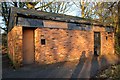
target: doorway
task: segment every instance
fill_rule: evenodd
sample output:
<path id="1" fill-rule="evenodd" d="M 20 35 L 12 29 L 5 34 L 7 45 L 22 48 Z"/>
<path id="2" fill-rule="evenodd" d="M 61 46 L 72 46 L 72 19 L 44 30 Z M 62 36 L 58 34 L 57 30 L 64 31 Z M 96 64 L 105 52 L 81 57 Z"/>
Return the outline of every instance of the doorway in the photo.
<path id="1" fill-rule="evenodd" d="M 34 48 L 34 29 L 29 27 L 23 27 L 23 64 L 33 64 L 35 59 Z"/>
<path id="2" fill-rule="evenodd" d="M 94 55 L 99 56 L 101 52 L 101 43 L 100 32 L 94 32 Z"/>

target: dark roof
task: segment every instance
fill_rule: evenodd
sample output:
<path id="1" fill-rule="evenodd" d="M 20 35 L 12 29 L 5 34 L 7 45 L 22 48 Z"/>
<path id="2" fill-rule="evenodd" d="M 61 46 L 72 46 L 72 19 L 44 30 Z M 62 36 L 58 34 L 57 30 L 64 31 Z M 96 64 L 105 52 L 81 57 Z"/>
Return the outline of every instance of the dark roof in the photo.
<path id="1" fill-rule="evenodd" d="M 38 11 L 33 9 L 28 9 L 20 8 L 12 7 L 10 10 L 10 15 L 9 20 L 8 31 L 11 30 L 14 25 L 16 21 L 15 22 L 15 17 L 18 16 L 26 17 L 39 19 L 48 20 L 52 20 L 64 22 L 73 23 L 77 23 L 84 24 L 93 25 L 104 26 L 104 25 L 96 21 L 89 19 L 79 17 L 75 16 L 71 16 L 63 14 L 59 14 L 55 13 L 47 12 Z"/>

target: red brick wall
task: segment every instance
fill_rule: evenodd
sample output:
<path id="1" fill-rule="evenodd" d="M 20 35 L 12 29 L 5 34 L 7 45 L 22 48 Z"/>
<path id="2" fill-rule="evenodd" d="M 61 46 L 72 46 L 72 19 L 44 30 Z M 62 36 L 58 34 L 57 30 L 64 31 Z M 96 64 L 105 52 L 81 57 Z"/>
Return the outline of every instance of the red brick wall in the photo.
<path id="1" fill-rule="evenodd" d="M 53 28 L 55 29 L 45 28 L 39 28 L 35 29 L 35 61 L 41 64 L 47 64 L 54 63 L 58 62 L 65 61 L 79 60 L 81 55 L 84 53 L 85 53 L 85 57 L 91 57 L 94 53 L 94 32 L 100 32 L 101 36 L 101 55 L 99 56 L 103 56 L 103 55 L 108 57 L 108 55 L 114 54 L 114 33 L 107 34 L 109 33 L 105 32 L 105 28 L 97 26 L 92 26 L 92 30 L 90 31 L 73 30 L 61 29 Z M 22 42 L 23 38 L 22 37 L 22 26 L 15 26 L 8 34 L 8 46 L 9 48 L 8 53 L 10 54 L 11 58 L 14 62 L 15 64 L 19 66 L 22 62 Z M 49 21 L 50 22 L 44 22 L 47 28 L 47 25 L 48 27 L 50 23 L 51 27 L 53 25 L 59 26 L 62 28 L 66 28 L 67 24 L 65 23 L 62 24 L 62 22 L 56 24 L 56 22 L 53 22 L 53 23 Z M 41 39 L 45 39 L 46 40 L 46 44 L 45 45 L 41 45 Z M 107 39 L 106 41 L 106 37 L 107 35 Z M 110 55 L 109 60 L 111 57 Z M 113 56 L 112 57 L 113 59 Z"/>
<path id="2" fill-rule="evenodd" d="M 97 26 L 93 26 L 92 30 L 90 31 L 71 30 L 63 29 L 57 29 L 41 28 L 37 28 L 35 31 L 35 57 L 36 61 L 42 64 L 46 64 L 58 62 L 64 61 L 75 60 L 77 59 L 78 60 L 80 59 L 80 55 L 85 51 L 85 56 L 87 57 L 91 57 L 94 53 L 94 32 L 100 32 L 101 36 L 101 54 L 100 56 L 111 54 L 114 54 L 114 33 L 109 33 L 111 34 L 107 35 L 107 32 L 105 32 L 105 28 Z M 45 45 L 41 45 L 41 34 L 43 39 L 44 38 L 46 41 L 46 43 Z M 108 36 L 108 39 L 106 41 L 106 36 Z M 43 36 L 44 34 L 44 37 Z"/>
<path id="3" fill-rule="evenodd" d="M 114 33 L 110 33 L 108 34 L 107 32 L 103 32 L 101 33 L 102 35 L 102 42 L 101 40 L 102 44 L 101 42 L 102 46 L 102 54 L 114 54 Z"/>
<path id="4" fill-rule="evenodd" d="M 21 64 L 22 60 L 22 26 L 15 26 L 8 34 L 8 53 L 10 57 L 13 62 L 13 63 L 15 66 L 19 66 Z"/>
<path id="5" fill-rule="evenodd" d="M 93 31 L 100 32 L 101 36 L 101 55 L 108 54 L 114 54 L 114 33 L 113 32 L 107 33 L 109 32 L 106 32 L 104 27 L 95 26 L 94 28 L 93 26 Z M 106 39 L 106 37 L 107 37 L 107 38 Z"/>
<path id="6" fill-rule="evenodd" d="M 57 29 L 41 28 L 37 28 L 35 31 L 35 58 L 37 62 L 42 63 L 46 63 L 46 64 L 58 62 L 72 60 L 79 59 L 81 54 L 85 51 L 86 53 L 86 57 L 90 56 L 88 55 L 91 50 L 93 53 L 93 32 L 89 31 L 72 30 Z M 43 38 L 46 40 L 46 44 L 45 45 L 41 45 L 41 35 L 45 35 L 44 36 Z"/>

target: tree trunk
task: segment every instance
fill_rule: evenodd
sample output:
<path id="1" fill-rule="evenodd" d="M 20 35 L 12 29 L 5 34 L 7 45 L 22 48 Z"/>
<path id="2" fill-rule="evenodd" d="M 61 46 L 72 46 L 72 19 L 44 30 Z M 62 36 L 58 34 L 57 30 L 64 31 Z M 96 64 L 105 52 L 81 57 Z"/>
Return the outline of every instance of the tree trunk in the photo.
<path id="1" fill-rule="evenodd" d="M 118 38 L 118 44 L 120 48 L 120 0 L 118 3 L 118 36 L 117 34 Z"/>
<path id="2" fill-rule="evenodd" d="M 82 2 L 81 5 L 81 10 L 82 8 L 81 14 L 84 19 L 85 15 L 84 16 L 85 9 L 84 2 Z"/>

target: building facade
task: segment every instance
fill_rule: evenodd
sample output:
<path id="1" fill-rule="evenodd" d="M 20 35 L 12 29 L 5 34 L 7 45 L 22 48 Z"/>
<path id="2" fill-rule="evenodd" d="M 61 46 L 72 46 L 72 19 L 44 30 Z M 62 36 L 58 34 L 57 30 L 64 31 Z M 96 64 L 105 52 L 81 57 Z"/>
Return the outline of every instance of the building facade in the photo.
<path id="1" fill-rule="evenodd" d="M 35 63 L 42 64 L 50 64 L 59 62 L 68 61 L 78 60 L 80 59 L 82 54 L 85 54 L 85 57 L 90 58 L 88 57 L 94 56 L 98 56 L 114 54 L 114 28 L 111 26 L 106 26 L 102 24 L 95 21 L 78 17 L 76 17 L 60 14 L 51 13 L 36 11 L 31 9 L 11 8 L 9 20 L 8 33 L 8 52 L 13 63 L 18 66 L 26 64 L 31 64 Z"/>

